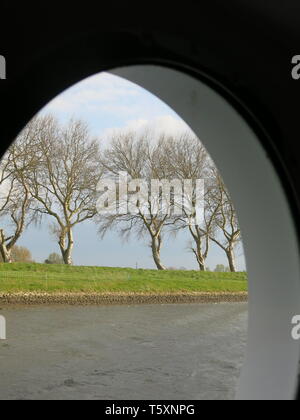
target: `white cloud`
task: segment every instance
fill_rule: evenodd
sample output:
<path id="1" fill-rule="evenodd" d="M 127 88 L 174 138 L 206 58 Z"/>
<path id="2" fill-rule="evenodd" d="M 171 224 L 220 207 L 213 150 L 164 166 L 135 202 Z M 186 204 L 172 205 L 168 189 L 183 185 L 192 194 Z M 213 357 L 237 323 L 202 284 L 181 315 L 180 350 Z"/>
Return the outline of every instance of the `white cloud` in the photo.
<path id="1" fill-rule="evenodd" d="M 100 132 L 100 137 L 105 145 L 107 144 L 112 136 L 113 135 L 130 131 L 134 131 L 138 135 L 142 134 L 146 131 L 151 131 L 154 141 L 158 138 L 161 133 L 164 133 L 168 135 L 179 135 L 191 130 L 184 121 L 171 115 L 164 115 L 162 116 L 156 117 L 150 120 L 144 119 L 129 120 L 123 127 L 111 128 L 105 129 L 101 134 Z"/>
<path id="2" fill-rule="evenodd" d="M 85 111 L 88 109 L 98 109 L 99 106 L 108 104 L 112 105 L 118 103 L 118 101 L 126 99 L 127 101 L 138 96 L 139 94 L 139 88 L 133 84 L 121 78 L 105 73 L 102 73 L 92 76 L 80 82 L 63 92 L 49 103 L 41 112 L 66 113 L 79 113 L 83 111 L 83 106 Z"/>
<path id="3" fill-rule="evenodd" d="M 107 143 L 112 134 L 129 130 L 134 130 L 138 135 L 146 130 L 151 131 L 154 139 L 158 137 L 160 133 L 164 132 L 170 135 L 176 135 L 189 130 L 189 127 L 179 118 L 175 112 L 159 99 L 144 89 L 127 80 L 108 73 L 101 73 L 88 78 L 68 89 L 53 100 L 42 111 L 42 113 L 53 113 L 64 122 L 71 117 L 81 118 L 89 124 L 93 135 L 100 136 L 103 142 Z"/>
<path id="4" fill-rule="evenodd" d="M 168 114 L 175 116 L 177 115 L 163 102 L 146 90 L 139 86 L 129 81 L 114 75 L 106 73 L 101 73 L 86 79 L 63 92 L 51 101 L 47 106 L 42 109 L 41 114 L 52 113 L 64 121 L 71 117 L 81 118 L 87 121 L 93 128 L 97 125 L 103 128 L 110 127 L 115 123 L 117 127 L 124 124 L 129 120 L 143 119 L 148 120 Z"/>

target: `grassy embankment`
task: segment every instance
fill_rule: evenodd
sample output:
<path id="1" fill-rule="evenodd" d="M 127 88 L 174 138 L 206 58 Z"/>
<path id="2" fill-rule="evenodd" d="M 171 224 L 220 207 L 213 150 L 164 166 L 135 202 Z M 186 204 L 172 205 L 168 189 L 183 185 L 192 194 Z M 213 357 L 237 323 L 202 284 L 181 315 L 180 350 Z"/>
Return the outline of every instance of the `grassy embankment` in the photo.
<path id="1" fill-rule="evenodd" d="M 0 293 L 35 292 L 60 293 L 70 292 L 75 293 L 79 292 L 88 293 L 145 293 L 156 294 L 170 293 L 219 292 L 247 292 L 247 276 L 245 272 L 233 273 L 224 273 L 189 271 L 165 271 L 138 269 L 102 267 L 92 267 L 18 263 L 10 264 L 0 263 Z"/>

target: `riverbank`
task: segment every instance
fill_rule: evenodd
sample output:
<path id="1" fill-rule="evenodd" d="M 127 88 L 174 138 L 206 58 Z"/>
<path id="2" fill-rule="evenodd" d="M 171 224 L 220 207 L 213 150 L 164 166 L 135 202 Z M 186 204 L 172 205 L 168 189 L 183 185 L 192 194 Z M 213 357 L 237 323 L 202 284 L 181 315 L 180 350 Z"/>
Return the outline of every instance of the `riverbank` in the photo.
<path id="1" fill-rule="evenodd" d="M 9 299 L 9 295 L 16 295 L 15 299 L 31 299 L 30 297 L 26 297 L 28 293 L 33 294 L 33 299 L 54 299 L 52 294 L 59 295 L 59 300 L 64 299 L 60 295 L 68 296 L 79 293 L 80 297 L 76 295 L 74 299 L 100 299 L 104 300 L 111 299 L 111 295 L 117 296 L 124 295 L 130 300 L 132 295 L 143 297 L 139 298 L 134 297 L 135 300 L 158 299 L 153 296 L 168 295 L 165 299 L 174 301 L 176 293 L 179 299 L 195 299 L 194 294 L 205 293 L 221 295 L 225 293 L 233 294 L 247 291 L 248 287 L 246 272 L 231 273 L 227 272 L 202 272 L 195 270 L 169 270 L 161 271 L 157 270 L 110 267 L 98 267 L 76 266 L 13 263 L 15 264 L 0 264 L 0 292 L 4 295 L 2 299 Z M 187 298 L 186 295 L 192 295 L 194 298 Z M 197 299 L 204 299 L 200 295 Z M 121 299 L 115 296 L 114 300 Z M 36 294 L 42 296 L 38 298 Z M 184 295 L 184 298 L 179 297 Z"/>
<path id="2" fill-rule="evenodd" d="M 77 293 L 52 293 L 30 292 L 19 292 L 17 293 L 0 293 L 0 305 L 80 305 L 113 305 L 150 304 L 163 304 L 196 303 L 242 302 L 246 302 L 248 298 L 247 292 L 217 292 L 219 293 L 209 292 L 179 293 Z"/>

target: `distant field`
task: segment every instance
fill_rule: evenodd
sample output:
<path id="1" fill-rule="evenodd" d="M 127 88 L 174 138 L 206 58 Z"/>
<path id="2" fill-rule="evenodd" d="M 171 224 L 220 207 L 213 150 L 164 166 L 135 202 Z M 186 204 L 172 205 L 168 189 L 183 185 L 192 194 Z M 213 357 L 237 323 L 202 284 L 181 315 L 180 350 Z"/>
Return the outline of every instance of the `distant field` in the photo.
<path id="1" fill-rule="evenodd" d="M 109 292 L 124 293 L 128 292 L 132 293 L 201 292 L 242 292 L 247 291 L 247 276 L 246 272 L 232 273 L 224 273 L 172 270 L 168 271 L 122 268 L 73 266 L 37 264 L 25 264 L 21 263 L 7 264 L 0 263 L 0 293 L 29 292 L 35 291 L 52 293 L 59 292 L 93 292 L 104 293 Z"/>

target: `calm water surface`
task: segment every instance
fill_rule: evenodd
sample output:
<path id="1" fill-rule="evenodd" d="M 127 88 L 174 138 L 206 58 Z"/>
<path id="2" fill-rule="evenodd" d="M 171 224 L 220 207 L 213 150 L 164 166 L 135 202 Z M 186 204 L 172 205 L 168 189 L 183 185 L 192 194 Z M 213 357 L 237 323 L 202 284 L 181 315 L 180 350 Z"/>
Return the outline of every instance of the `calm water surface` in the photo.
<path id="1" fill-rule="evenodd" d="M 220 304 L 191 304 L 67 307 L 63 306 L 37 307 L 2 307 L 0 313 L 7 318 L 7 341 L 0 341 L 0 399 L 185 399 L 232 399 L 243 360 L 246 341 L 247 303 L 222 303 Z"/>

